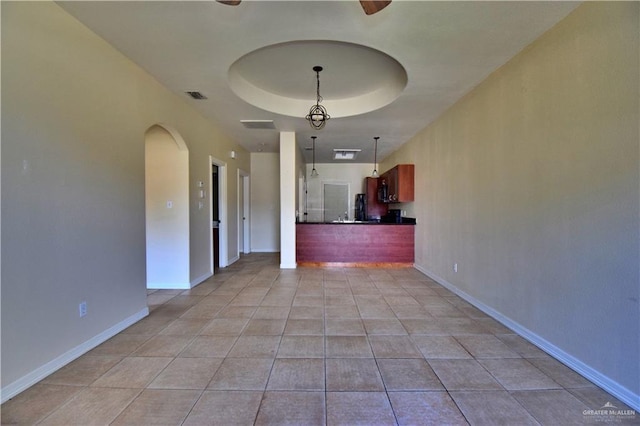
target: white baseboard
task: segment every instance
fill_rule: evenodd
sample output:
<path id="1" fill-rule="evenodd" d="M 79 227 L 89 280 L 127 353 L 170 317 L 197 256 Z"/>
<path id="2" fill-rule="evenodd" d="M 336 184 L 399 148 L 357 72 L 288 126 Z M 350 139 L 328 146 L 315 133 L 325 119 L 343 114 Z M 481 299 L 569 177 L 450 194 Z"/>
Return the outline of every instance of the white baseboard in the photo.
<path id="1" fill-rule="evenodd" d="M 586 364 L 570 354 L 564 351 L 535 333 L 466 293 L 444 279 L 428 270 L 417 265 L 414 265 L 415 268 L 477 308 L 518 334 L 565 365 L 611 394 L 635 410 L 640 410 L 640 396 Z"/>
<path id="2" fill-rule="evenodd" d="M 238 255 L 236 256 L 232 257 L 234 258 L 229 259 L 228 266 L 234 263 L 240 259 L 240 256 Z"/>
<path id="3" fill-rule="evenodd" d="M 297 263 L 293 262 L 295 263 L 281 263 L 280 265 L 280 269 L 296 269 L 297 267 Z"/>
<path id="4" fill-rule="evenodd" d="M 61 355 L 6 386 L 0 390 L 0 402 L 2 403 L 22 392 L 92 349 L 145 317 L 150 313 L 147 307 L 88 340 L 66 352 Z"/>
<path id="5" fill-rule="evenodd" d="M 208 273 L 203 275 L 192 280 L 190 284 L 190 288 L 192 288 L 196 286 L 204 281 L 214 275 L 212 272 L 210 272 Z"/>
<path id="6" fill-rule="evenodd" d="M 257 249 L 253 248 L 250 250 L 254 253 L 279 253 L 280 251 L 280 249 L 272 248 L 274 249 Z"/>
<path id="7" fill-rule="evenodd" d="M 187 290 L 193 287 L 190 282 L 183 282 L 179 283 L 147 283 L 147 289 L 151 289 L 155 290 L 160 289 L 183 289 Z"/>

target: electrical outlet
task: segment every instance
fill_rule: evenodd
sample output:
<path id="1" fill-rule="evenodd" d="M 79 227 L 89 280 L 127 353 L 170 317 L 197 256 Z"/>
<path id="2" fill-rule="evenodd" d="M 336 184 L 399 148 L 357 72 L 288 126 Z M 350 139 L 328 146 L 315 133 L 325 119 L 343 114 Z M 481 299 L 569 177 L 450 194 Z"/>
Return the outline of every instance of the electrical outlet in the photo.
<path id="1" fill-rule="evenodd" d="M 458 271 L 458 264 L 456 263 L 455 262 L 453 266 L 453 270 L 456 274 Z"/>
<path id="2" fill-rule="evenodd" d="M 86 316 L 87 312 L 87 302 L 85 301 L 83 301 L 78 305 L 79 317 L 83 317 Z"/>

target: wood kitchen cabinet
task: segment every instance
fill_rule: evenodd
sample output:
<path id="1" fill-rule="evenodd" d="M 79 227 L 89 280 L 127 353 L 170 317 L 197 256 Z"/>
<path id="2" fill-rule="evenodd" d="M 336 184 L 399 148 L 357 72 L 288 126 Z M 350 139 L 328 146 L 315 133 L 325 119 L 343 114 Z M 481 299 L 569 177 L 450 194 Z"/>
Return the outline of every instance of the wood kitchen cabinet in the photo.
<path id="1" fill-rule="evenodd" d="M 410 202 L 414 201 L 414 164 L 400 164 L 382 174 L 379 180 L 380 185 L 384 181 L 387 186 L 386 192 L 387 192 L 384 202 L 389 203 L 395 203 Z"/>

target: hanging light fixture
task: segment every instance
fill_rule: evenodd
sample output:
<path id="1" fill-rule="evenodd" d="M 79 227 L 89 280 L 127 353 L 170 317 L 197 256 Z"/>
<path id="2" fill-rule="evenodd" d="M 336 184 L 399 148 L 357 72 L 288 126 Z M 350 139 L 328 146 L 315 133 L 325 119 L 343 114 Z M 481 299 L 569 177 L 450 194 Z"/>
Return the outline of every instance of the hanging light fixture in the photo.
<path id="1" fill-rule="evenodd" d="M 311 107 L 308 114 L 305 118 L 309 121 L 310 125 L 313 129 L 318 130 L 322 129 L 330 118 L 325 107 L 321 105 L 322 98 L 320 95 L 320 85 L 319 74 L 324 68 L 320 66 L 314 66 L 312 70 L 316 72 L 317 78 L 317 100 L 316 104 Z"/>
<path id="2" fill-rule="evenodd" d="M 374 151 L 374 169 L 372 173 L 372 177 L 379 177 L 379 175 L 377 169 L 377 146 L 379 137 L 375 136 L 377 137 L 374 137 L 375 142 Z"/>
<path id="3" fill-rule="evenodd" d="M 313 161 L 313 165 L 311 173 L 311 177 L 315 177 L 319 176 L 319 174 L 316 169 L 315 166 L 315 142 L 317 137 L 316 136 L 312 136 L 312 151 Z"/>

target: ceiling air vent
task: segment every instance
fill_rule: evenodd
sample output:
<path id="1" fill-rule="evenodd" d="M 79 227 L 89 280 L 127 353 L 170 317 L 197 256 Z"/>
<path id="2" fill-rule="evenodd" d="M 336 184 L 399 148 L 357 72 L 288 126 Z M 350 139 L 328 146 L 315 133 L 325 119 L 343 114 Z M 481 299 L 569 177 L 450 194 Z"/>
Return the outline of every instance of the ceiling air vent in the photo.
<path id="1" fill-rule="evenodd" d="M 204 100 L 209 99 L 205 95 L 198 91 L 186 91 L 188 92 L 184 92 L 192 98 L 196 100 Z"/>
<path id="2" fill-rule="evenodd" d="M 240 120 L 243 126 L 248 129 L 276 129 L 273 120 Z"/>
<path id="3" fill-rule="evenodd" d="M 362 150 L 358 149 L 334 149 L 334 154 L 333 158 L 336 160 L 354 160 L 359 152 Z"/>

